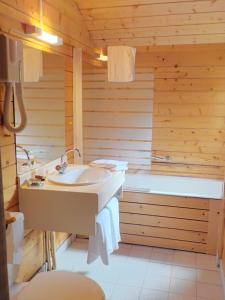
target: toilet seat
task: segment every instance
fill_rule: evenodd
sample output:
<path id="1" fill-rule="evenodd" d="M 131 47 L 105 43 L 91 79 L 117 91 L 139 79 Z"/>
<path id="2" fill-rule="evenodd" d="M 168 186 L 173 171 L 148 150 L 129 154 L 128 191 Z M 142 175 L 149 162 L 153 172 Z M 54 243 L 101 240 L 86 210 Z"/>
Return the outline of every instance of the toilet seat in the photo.
<path id="1" fill-rule="evenodd" d="M 105 300 L 104 294 L 102 290 L 96 282 L 91 279 L 81 275 L 72 272 L 62 271 L 52 271 L 40 273 L 31 280 L 20 292 L 17 296 L 15 300 Z"/>

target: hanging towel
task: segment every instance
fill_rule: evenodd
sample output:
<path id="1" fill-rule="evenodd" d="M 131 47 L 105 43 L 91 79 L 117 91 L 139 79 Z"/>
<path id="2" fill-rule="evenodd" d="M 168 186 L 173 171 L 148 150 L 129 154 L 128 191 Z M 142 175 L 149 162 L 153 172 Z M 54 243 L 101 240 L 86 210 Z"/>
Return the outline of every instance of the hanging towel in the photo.
<path id="1" fill-rule="evenodd" d="M 10 216 L 15 217 L 16 221 L 8 226 L 6 233 L 7 251 L 7 259 L 9 264 L 19 265 L 21 262 L 23 254 L 23 250 L 24 230 L 24 217 L 23 213 L 17 212 L 10 212 Z"/>
<path id="2" fill-rule="evenodd" d="M 90 236 L 89 239 L 88 251 L 87 262 L 89 264 L 93 262 L 99 257 L 101 257 L 102 261 L 105 265 L 109 265 L 109 256 L 113 251 L 112 233 L 111 224 L 110 213 L 108 209 L 104 208 L 98 215 L 96 219 L 96 235 L 94 236 Z"/>
<path id="3" fill-rule="evenodd" d="M 135 61 L 136 49 L 131 47 L 125 46 L 109 46 L 108 49 L 108 81 L 113 82 L 130 82 L 134 80 L 135 80 Z"/>
<path id="4" fill-rule="evenodd" d="M 120 230 L 119 215 L 119 202 L 117 198 L 115 197 L 113 197 L 108 203 L 106 207 L 109 210 L 110 214 L 112 235 L 113 249 L 115 250 L 119 249 L 119 243 L 121 240 Z"/>
<path id="5" fill-rule="evenodd" d="M 104 159 L 101 159 L 93 161 L 89 164 L 92 166 L 96 166 L 104 168 L 109 169 L 112 171 L 124 171 L 128 170 L 128 162 L 123 161 L 109 160 Z"/>

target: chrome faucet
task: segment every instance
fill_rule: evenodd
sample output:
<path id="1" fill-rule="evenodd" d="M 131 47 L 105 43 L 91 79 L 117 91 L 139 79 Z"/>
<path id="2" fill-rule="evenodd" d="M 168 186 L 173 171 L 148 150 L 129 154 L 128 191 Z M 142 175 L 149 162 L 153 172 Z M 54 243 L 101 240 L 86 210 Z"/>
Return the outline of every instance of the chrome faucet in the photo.
<path id="1" fill-rule="evenodd" d="M 60 161 L 60 165 L 58 165 L 55 167 L 56 169 L 59 173 L 59 174 L 63 174 L 68 166 L 67 157 L 67 155 L 71 152 L 75 152 L 73 153 L 77 152 L 79 157 L 81 157 L 81 154 L 79 149 L 77 148 L 72 148 L 74 149 L 69 149 L 65 151 L 65 153 L 61 156 Z"/>
<path id="2" fill-rule="evenodd" d="M 30 155 L 28 150 L 23 147 L 19 145 L 16 145 L 16 148 L 21 148 L 19 149 L 23 150 L 27 157 L 28 163 L 24 163 L 23 165 L 25 166 L 26 165 L 31 165 L 35 162 L 32 160 L 31 161 Z"/>

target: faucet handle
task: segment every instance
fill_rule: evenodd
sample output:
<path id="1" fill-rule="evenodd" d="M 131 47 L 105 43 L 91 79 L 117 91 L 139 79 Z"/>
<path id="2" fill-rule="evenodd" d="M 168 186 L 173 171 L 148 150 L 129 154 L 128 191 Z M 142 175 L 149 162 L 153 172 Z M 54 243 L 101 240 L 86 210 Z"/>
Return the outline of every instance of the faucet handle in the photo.
<path id="1" fill-rule="evenodd" d="M 56 165 L 55 168 L 58 172 L 59 171 L 63 168 L 59 165 Z"/>
<path id="2" fill-rule="evenodd" d="M 68 165 L 67 162 L 64 162 L 60 165 L 56 165 L 55 169 L 61 174 L 63 174 Z"/>

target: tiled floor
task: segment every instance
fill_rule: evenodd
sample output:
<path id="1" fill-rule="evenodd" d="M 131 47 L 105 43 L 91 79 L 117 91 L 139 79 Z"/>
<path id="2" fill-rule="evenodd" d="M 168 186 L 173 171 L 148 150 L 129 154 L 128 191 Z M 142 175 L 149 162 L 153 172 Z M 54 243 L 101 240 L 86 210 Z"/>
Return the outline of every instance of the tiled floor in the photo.
<path id="1" fill-rule="evenodd" d="M 58 270 L 68 270 L 84 274 L 98 282 L 105 292 L 107 300 L 224 300 L 223 295 L 219 269 L 217 269 L 215 257 L 207 255 L 191 253 L 187 252 L 140 246 L 134 246 L 123 244 L 120 245 L 120 250 L 111 256 L 110 265 L 106 266 L 99 260 L 90 265 L 86 265 L 87 247 L 87 242 L 84 240 L 76 240 L 58 259 Z"/>

